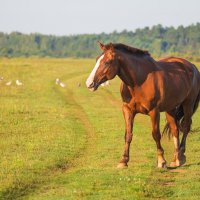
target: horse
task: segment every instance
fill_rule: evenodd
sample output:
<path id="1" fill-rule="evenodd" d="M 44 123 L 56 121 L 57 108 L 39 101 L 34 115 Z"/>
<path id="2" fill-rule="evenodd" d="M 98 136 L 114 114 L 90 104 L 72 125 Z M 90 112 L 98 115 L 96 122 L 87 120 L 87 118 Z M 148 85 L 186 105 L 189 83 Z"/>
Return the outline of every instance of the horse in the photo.
<path id="1" fill-rule="evenodd" d="M 200 73 L 194 64 L 182 58 L 172 57 L 168 57 L 157 61 L 153 59 L 149 52 L 119 43 L 110 43 L 106 45 L 99 42 L 100 49 L 102 50 L 102 54 L 97 57 L 95 66 L 86 81 L 86 87 L 92 91 L 96 91 L 101 84 L 112 79 L 117 75 L 122 80 L 120 90 L 121 96 L 123 103 L 122 107 L 125 124 L 125 143 L 124 152 L 122 158 L 118 164 L 117 168 L 123 168 L 128 167 L 130 144 L 132 140 L 132 132 L 135 115 L 139 113 L 150 116 L 152 127 L 152 135 L 157 147 L 157 167 L 162 168 L 167 167 L 163 149 L 161 143 L 160 120 L 160 112 L 165 112 L 167 122 L 165 130 L 169 130 L 173 137 L 174 147 L 174 152 L 173 159 L 170 165 L 172 167 L 178 167 L 182 165 L 186 162 L 185 149 L 186 151 L 186 139 L 191 127 L 193 115 L 197 109 L 200 99 Z M 181 130 L 183 134 L 181 142 L 179 140 L 179 134 Z"/>

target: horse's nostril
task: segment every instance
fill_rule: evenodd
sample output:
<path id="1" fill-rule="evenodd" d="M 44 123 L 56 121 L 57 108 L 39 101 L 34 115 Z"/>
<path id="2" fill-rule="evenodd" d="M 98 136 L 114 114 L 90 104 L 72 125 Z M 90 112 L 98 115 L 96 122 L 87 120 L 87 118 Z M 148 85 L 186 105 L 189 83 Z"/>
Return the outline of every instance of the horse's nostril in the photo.
<path id="1" fill-rule="evenodd" d="M 94 87 L 94 82 L 93 82 L 89 85 L 89 89 L 90 88 Z"/>

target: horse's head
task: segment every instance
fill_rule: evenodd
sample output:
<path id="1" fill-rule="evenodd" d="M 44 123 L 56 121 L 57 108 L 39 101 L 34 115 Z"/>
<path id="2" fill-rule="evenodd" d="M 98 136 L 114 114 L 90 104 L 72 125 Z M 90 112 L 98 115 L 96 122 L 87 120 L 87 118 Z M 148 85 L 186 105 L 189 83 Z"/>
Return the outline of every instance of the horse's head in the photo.
<path id="1" fill-rule="evenodd" d="M 110 80 L 112 79 L 117 75 L 119 66 L 117 56 L 116 58 L 116 53 L 114 49 L 113 44 L 111 43 L 107 45 L 103 45 L 103 44 L 99 42 L 99 45 L 103 52 L 100 56 L 98 56 L 96 60 L 97 60 L 94 68 L 90 74 L 86 82 L 86 86 L 92 91 L 96 91 L 100 84 L 101 84 L 108 80 Z"/>

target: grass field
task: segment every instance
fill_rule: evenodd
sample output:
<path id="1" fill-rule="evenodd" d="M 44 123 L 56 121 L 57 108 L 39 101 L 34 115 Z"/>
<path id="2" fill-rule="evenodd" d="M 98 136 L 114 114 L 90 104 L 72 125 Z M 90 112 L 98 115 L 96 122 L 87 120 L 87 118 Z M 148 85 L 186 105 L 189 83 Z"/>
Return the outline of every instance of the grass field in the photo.
<path id="1" fill-rule="evenodd" d="M 121 108 L 121 101 L 119 91 L 120 80 L 117 78 L 112 81 L 110 87 L 102 87 L 95 93 L 89 92 L 85 86 L 85 80 L 95 63 L 96 60 L 35 58 L 23 59 L 6 59 L 0 58 L 0 76 L 4 76 L 4 80 L 0 82 L 0 165 L 0 199 L 61 200 L 75 199 L 100 200 L 165 199 L 197 200 L 200 195 L 200 130 L 199 132 L 200 108 L 193 118 L 193 126 L 194 132 L 188 136 L 186 153 L 187 161 L 185 165 L 176 169 L 156 169 L 156 147 L 151 135 L 150 121 L 148 117 L 139 114 L 135 120 L 133 141 L 131 145 L 131 158 L 128 169 L 121 170 L 115 169 L 122 155 L 124 140 L 124 123 Z M 165 151 L 166 158 L 169 164 L 173 156 L 173 142 L 164 137 L 162 141 Z M 17 78 L 23 82 L 23 86 L 17 86 L 13 83 L 10 87 L 4 84 L 10 80 L 15 81 Z M 65 89 L 55 84 L 56 77 L 66 84 Z M 165 122 L 162 116 L 162 128 Z"/>

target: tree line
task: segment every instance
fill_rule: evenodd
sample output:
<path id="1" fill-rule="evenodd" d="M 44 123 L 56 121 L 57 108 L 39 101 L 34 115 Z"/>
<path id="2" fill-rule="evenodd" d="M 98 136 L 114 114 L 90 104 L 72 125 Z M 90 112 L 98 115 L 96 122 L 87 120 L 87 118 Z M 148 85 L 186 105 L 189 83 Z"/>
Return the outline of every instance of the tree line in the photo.
<path id="1" fill-rule="evenodd" d="M 147 27 L 133 31 L 129 31 L 125 30 L 120 32 L 114 31 L 111 33 L 89 34 L 85 34 L 65 36 L 44 35 L 37 33 L 29 34 L 25 34 L 18 32 L 13 32 L 9 34 L 0 32 L 0 57 L 28 57 L 32 56 L 47 57 L 77 57 L 88 58 L 95 57 L 99 52 L 97 41 L 105 43 L 113 42 L 114 43 L 122 43 L 142 49 L 148 50 L 152 54 L 158 56 L 170 54 L 183 54 L 200 56 L 200 23 L 196 23 L 198 24 L 193 24 L 186 27 L 180 26 L 176 28 L 172 27 L 163 27 L 162 25 L 158 25 L 151 27 Z"/>

